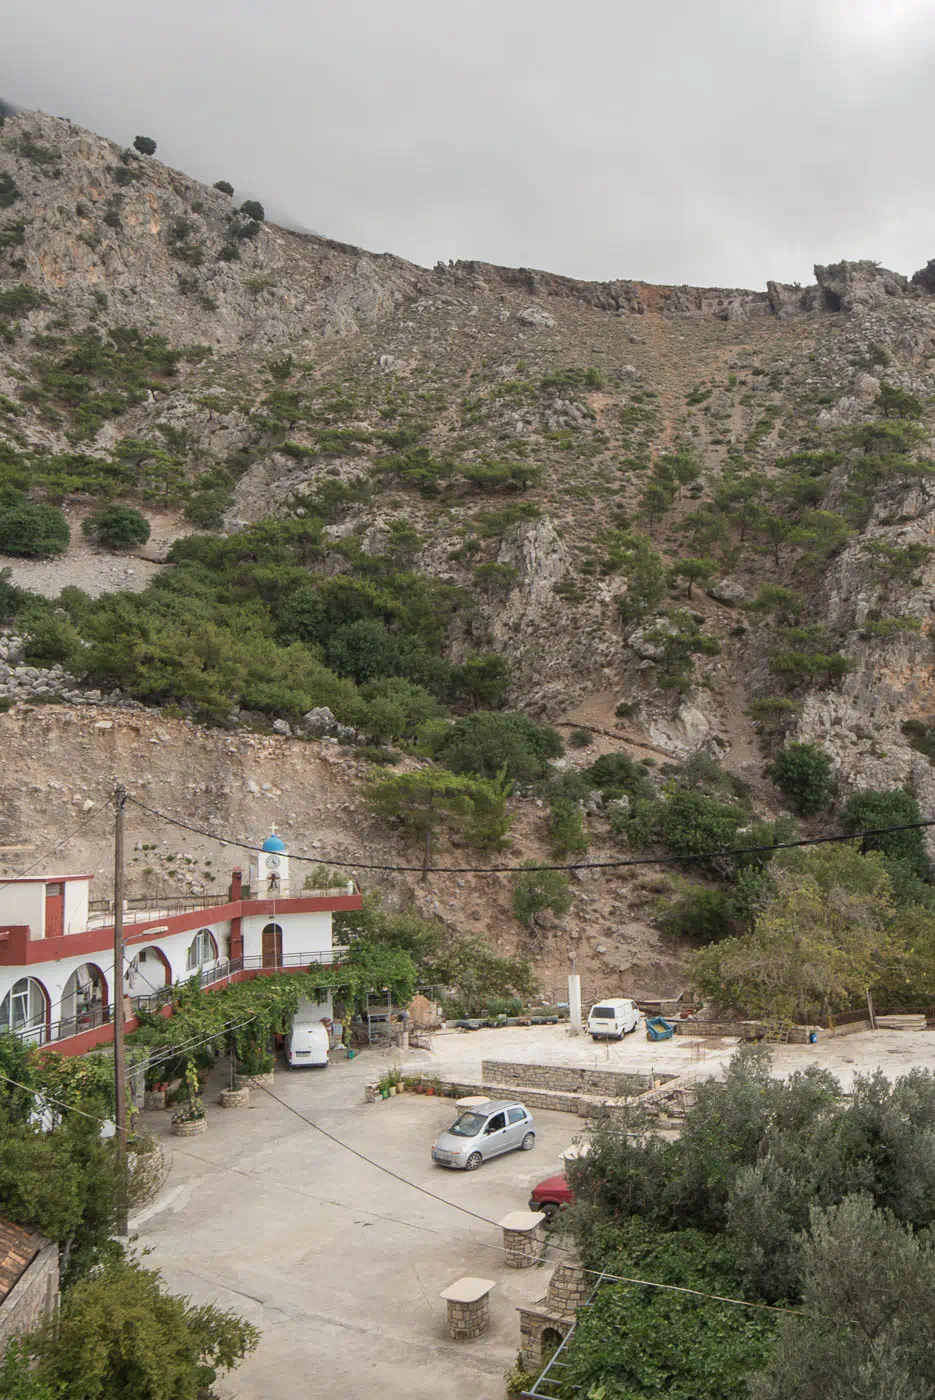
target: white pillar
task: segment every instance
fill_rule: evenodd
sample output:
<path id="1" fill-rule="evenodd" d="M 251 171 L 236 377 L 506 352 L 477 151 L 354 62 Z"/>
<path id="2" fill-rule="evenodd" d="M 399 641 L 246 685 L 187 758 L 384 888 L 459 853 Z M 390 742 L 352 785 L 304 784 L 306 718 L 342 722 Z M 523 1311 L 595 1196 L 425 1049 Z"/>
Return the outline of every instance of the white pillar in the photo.
<path id="1" fill-rule="evenodd" d="M 568 978 L 568 988 L 569 1018 L 571 1033 L 577 1035 L 582 1033 L 581 988 L 580 975 L 573 971 Z"/>

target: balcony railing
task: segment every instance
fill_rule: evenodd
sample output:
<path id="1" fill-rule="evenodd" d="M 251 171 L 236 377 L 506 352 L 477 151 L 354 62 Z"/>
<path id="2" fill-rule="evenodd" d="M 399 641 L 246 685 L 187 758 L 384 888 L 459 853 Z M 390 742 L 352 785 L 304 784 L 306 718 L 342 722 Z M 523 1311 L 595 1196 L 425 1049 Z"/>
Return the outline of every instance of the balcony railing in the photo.
<path id="1" fill-rule="evenodd" d="M 124 923 L 128 924 L 179 915 L 217 907 L 231 902 L 228 894 L 208 894 L 200 896 L 186 896 L 164 895 L 134 898 L 124 901 Z M 100 899 L 89 902 L 88 928 L 106 927 L 112 925 L 115 917 L 115 902 L 111 899 Z"/>
<path id="2" fill-rule="evenodd" d="M 203 989 L 223 983 L 242 971 L 259 971 L 271 973 L 341 964 L 350 950 L 344 945 L 329 949 L 287 954 L 278 960 L 262 955 L 252 955 L 217 962 L 192 971 L 185 979 L 148 994 L 129 997 L 133 1013 L 157 1011 L 172 1000 L 174 994 L 184 987 L 194 984 Z M 113 1011 L 111 1003 L 99 1003 L 75 1016 L 39 1026 L 24 1027 L 13 1032 L 25 1043 L 39 1045 L 62 1041 L 111 1022 Z"/>

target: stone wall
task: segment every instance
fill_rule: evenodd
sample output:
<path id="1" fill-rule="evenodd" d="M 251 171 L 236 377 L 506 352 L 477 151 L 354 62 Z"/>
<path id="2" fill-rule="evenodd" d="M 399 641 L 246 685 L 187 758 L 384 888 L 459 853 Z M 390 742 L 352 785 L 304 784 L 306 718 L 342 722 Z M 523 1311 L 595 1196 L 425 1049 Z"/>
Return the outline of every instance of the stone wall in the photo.
<path id="1" fill-rule="evenodd" d="M 541 1088 L 551 1092 L 599 1095 L 616 1098 L 638 1094 L 654 1087 L 652 1075 L 643 1072 L 592 1069 L 582 1066 L 567 1066 L 484 1060 L 482 1064 L 482 1078 L 500 1085 L 517 1086 L 524 1090 Z M 655 1078 L 657 1084 L 671 1077 L 657 1074 Z"/>
<path id="2" fill-rule="evenodd" d="M 0 1306 L 0 1355 L 11 1337 L 35 1328 L 47 1315 L 51 1315 L 57 1304 L 59 1289 L 58 1246 L 49 1243 L 41 1250 Z"/>

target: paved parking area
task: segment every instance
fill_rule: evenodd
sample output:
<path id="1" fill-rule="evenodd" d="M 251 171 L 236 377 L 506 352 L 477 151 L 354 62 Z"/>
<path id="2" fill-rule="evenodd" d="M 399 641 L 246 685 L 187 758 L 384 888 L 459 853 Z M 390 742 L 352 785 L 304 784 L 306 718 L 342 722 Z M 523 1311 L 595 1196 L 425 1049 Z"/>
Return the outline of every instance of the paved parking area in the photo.
<path id="1" fill-rule="evenodd" d="M 130 1223 L 173 1289 L 235 1309 L 262 1329 L 260 1350 L 218 1386 L 225 1400 L 286 1400 L 323 1395 L 339 1400 L 373 1396 L 442 1400 L 503 1400 L 503 1378 L 520 1347 L 516 1306 L 545 1296 L 549 1269 L 506 1270 L 499 1231 L 392 1178 L 331 1141 L 289 1111 L 296 1109 L 354 1148 L 414 1183 L 493 1221 L 526 1204 L 531 1186 L 560 1168 L 560 1153 L 573 1140 L 579 1121 L 562 1113 L 536 1113 L 537 1143 L 534 1151 L 506 1154 L 471 1174 L 433 1167 L 429 1155 L 432 1138 L 452 1121 L 455 1110 L 451 1100 L 409 1095 L 365 1105 L 363 1085 L 384 1067 L 381 1057 L 367 1051 L 351 1062 L 338 1058 L 326 1071 L 277 1072 L 274 1092 L 283 1104 L 254 1089 L 250 1109 L 224 1111 L 215 1102 L 225 1079 L 219 1067 L 206 1090 L 209 1124 L 206 1135 L 191 1140 L 170 1137 L 168 1112 L 143 1115 L 173 1158 L 170 1178 L 160 1198 Z M 489 1335 L 473 1343 L 452 1343 L 447 1336 L 441 1290 L 463 1274 L 495 1279 Z"/>
<path id="2" fill-rule="evenodd" d="M 371 1050 L 349 1062 L 339 1057 L 326 1071 L 277 1072 L 273 1098 L 256 1089 L 249 1109 L 224 1111 L 215 1102 L 227 1075 L 219 1066 L 207 1089 L 209 1130 L 198 1139 L 171 1138 L 168 1112 L 143 1115 L 171 1155 L 172 1171 L 161 1197 L 130 1223 L 173 1289 L 235 1309 L 262 1329 L 258 1352 L 218 1387 L 225 1400 L 298 1400 L 326 1394 L 333 1400 L 356 1400 L 367 1395 L 418 1400 L 503 1400 L 503 1378 L 519 1348 L 517 1306 L 544 1297 L 549 1269 L 507 1270 L 503 1263 L 500 1231 L 446 1202 L 493 1221 L 526 1204 L 531 1186 L 561 1168 L 560 1155 L 585 1125 L 572 1115 L 535 1111 L 538 1142 L 532 1153 L 513 1152 L 468 1175 L 432 1166 L 430 1142 L 455 1116 L 452 1101 L 411 1095 L 367 1105 L 363 1086 L 386 1068 L 387 1056 Z M 436 1035 L 432 1051 L 407 1054 L 407 1064 L 426 1072 L 478 1079 L 483 1057 L 717 1075 L 736 1047 L 734 1042 L 647 1041 L 642 1029 L 620 1043 L 597 1046 L 559 1026 Z M 935 1069 L 935 1033 L 863 1032 L 810 1046 L 776 1047 L 775 1072 L 785 1075 L 813 1063 L 827 1066 L 849 1087 L 855 1073 L 881 1068 L 890 1079 L 916 1066 Z M 495 1279 L 489 1335 L 473 1343 L 452 1343 L 447 1336 L 441 1290 L 463 1274 Z M 397 1180 L 309 1126 L 292 1109 L 404 1180 Z"/>

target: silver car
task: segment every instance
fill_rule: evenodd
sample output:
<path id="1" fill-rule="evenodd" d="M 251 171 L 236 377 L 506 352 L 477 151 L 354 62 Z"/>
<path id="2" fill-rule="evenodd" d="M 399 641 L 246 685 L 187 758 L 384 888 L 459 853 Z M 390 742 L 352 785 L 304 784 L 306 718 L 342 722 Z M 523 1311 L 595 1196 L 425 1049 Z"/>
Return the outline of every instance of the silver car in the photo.
<path id="1" fill-rule="evenodd" d="M 483 1161 L 514 1149 L 531 1150 L 535 1143 L 535 1130 L 533 1117 L 522 1103 L 503 1101 L 492 1101 L 462 1113 L 451 1127 L 438 1137 L 432 1148 L 432 1161 L 441 1165 L 471 1171 L 477 1169 Z"/>

